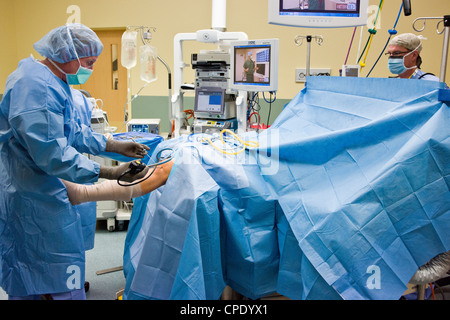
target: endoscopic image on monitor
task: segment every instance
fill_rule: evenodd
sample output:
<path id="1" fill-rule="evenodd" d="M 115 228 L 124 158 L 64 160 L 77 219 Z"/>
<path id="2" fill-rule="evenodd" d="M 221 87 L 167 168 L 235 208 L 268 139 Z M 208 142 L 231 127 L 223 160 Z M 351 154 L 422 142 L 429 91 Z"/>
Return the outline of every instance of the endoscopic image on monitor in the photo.
<path id="1" fill-rule="evenodd" d="M 268 92 L 277 91 L 278 87 L 278 39 L 258 39 L 256 40 L 250 40 L 231 42 L 230 76 L 231 80 L 230 87 L 234 90 L 241 90 L 259 92 Z"/>
<path id="2" fill-rule="evenodd" d="M 242 82 L 258 84 L 266 84 L 270 83 L 270 46 L 256 47 L 246 46 L 241 48 L 237 48 L 235 54 L 235 82 Z"/>

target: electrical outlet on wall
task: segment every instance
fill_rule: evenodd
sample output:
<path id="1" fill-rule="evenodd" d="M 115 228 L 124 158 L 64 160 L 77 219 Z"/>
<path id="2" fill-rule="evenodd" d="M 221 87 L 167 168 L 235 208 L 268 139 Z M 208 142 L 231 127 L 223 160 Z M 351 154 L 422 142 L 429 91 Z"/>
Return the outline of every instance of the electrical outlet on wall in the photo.
<path id="1" fill-rule="evenodd" d="M 331 69 L 329 68 L 316 68 L 314 69 L 310 69 L 310 76 L 330 76 L 331 74 Z M 306 82 L 306 68 L 297 68 L 295 72 L 295 81 L 298 82 L 302 83 Z"/>

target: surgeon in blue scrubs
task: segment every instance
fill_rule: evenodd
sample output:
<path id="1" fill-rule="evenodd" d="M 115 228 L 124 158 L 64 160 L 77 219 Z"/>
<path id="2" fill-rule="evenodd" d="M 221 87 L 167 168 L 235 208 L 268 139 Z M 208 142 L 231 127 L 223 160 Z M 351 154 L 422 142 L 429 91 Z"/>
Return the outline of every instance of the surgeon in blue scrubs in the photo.
<path id="1" fill-rule="evenodd" d="M 83 234 L 84 238 L 85 250 L 93 249 L 94 245 L 95 236 L 96 220 L 97 206 L 96 202 L 92 202 L 88 203 L 82 204 L 77 208 L 79 210 L 82 221 Z M 84 125 L 90 127 L 91 127 L 91 119 L 93 107 L 92 103 L 88 102 L 85 96 L 81 91 L 72 88 L 72 95 L 74 103 L 75 114 L 75 118 L 80 126 Z M 91 185 L 92 183 L 87 184 Z"/>
<path id="2" fill-rule="evenodd" d="M 46 59 L 39 61 L 31 57 L 21 60 L 17 68 L 8 78 L 0 108 L 0 285 L 11 299 L 35 300 L 45 296 L 51 299 L 85 299 L 84 285 L 85 281 L 85 242 L 83 236 L 82 212 L 70 204 L 65 187 L 61 179 L 78 183 L 94 183 L 100 178 L 117 179 L 128 168 L 128 163 L 115 167 L 104 167 L 86 157 L 81 153 L 99 154 L 105 151 L 119 153 L 132 158 L 143 158 L 149 147 L 133 142 L 115 141 L 97 133 L 77 119 L 73 90 L 70 86 L 86 82 L 104 46 L 92 30 L 81 24 L 69 24 L 52 30 L 33 46 Z M 145 175 L 145 171 L 130 177 L 125 181 L 132 181 Z"/>
<path id="3" fill-rule="evenodd" d="M 420 54 L 423 47 L 422 37 L 416 35 L 411 33 L 404 33 L 394 37 L 388 44 L 388 52 L 386 53 L 389 57 L 388 62 L 388 67 L 391 73 L 398 75 L 399 78 L 408 79 L 417 79 L 433 81 L 439 81 L 439 78 L 433 74 L 424 72 L 420 69 L 422 62 Z"/>

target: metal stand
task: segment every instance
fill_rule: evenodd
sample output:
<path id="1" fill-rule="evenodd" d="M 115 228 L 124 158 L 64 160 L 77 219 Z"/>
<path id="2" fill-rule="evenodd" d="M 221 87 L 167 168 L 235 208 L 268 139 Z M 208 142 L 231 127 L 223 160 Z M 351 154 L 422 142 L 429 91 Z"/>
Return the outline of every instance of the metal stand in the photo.
<path id="1" fill-rule="evenodd" d="M 425 300 L 425 295 L 426 285 L 418 285 L 417 288 L 417 300 Z"/>
<path id="2" fill-rule="evenodd" d="M 123 270 L 123 266 L 120 266 L 112 268 L 96 271 L 96 273 L 97 275 L 101 275 L 105 274 L 119 271 Z"/>
<path id="3" fill-rule="evenodd" d="M 444 33 L 444 38 L 442 56 L 441 62 L 440 77 L 440 82 L 445 82 L 448 54 L 449 49 L 450 27 L 450 15 L 447 15 L 442 18 L 440 17 L 420 17 L 414 20 L 413 24 L 413 28 L 416 32 L 420 32 L 424 30 L 426 26 L 426 20 L 440 20 L 437 24 L 436 30 L 438 34 Z M 421 29 L 416 28 L 416 22 L 422 21 L 423 25 Z M 439 26 L 442 22 L 444 25 L 444 29 L 439 32 Z"/>
<path id="4" fill-rule="evenodd" d="M 152 37 L 151 30 L 156 31 L 156 27 L 146 26 L 127 26 L 126 30 L 135 30 L 140 32 L 140 34 L 141 40 L 144 45 L 149 44 Z M 168 91 L 169 117 L 169 131 L 172 124 L 171 118 L 172 119 L 173 118 L 172 111 L 172 103 L 171 99 L 172 91 L 172 73 L 169 66 L 166 62 L 166 61 L 161 58 L 162 57 L 158 55 L 158 60 L 164 65 L 167 70 L 168 74 L 168 87 L 169 93 Z"/>
<path id="5" fill-rule="evenodd" d="M 307 53 L 306 72 L 306 76 L 310 76 L 310 69 L 311 71 L 310 64 L 311 43 L 312 41 L 313 37 L 318 45 L 322 45 L 323 43 L 323 38 L 321 35 L 317 36 L 310 36 L 312 35 L 304 36 L 299 36 L 299 35 L 295 37 L 294 41 L 297 46 L 301 46 L 303 43 L 303 39 L 305 39 L 306 37 L 307 43 Z"/>

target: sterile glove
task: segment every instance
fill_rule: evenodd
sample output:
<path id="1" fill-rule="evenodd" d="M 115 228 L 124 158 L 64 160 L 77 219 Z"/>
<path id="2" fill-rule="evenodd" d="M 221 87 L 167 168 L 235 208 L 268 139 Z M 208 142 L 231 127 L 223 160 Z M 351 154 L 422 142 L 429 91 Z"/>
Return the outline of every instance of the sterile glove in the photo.
<path id="1" fill-rule="evenodd" d="M 108 138 L 105 151 L 108 152 L 118 153 L 131 158 L 143 158 L 147 154 L 146 150 L 150 150 L 149 146 L 132 141 L 120 141 L 109 139 Z"/>
<path id="2" fill-rule="evenodd" d="M 110 180 L 116 180 L 120 177 L 120 181 L 131 182 L 141 179 L 145 177 L 150 167 L 145 167 L 141 172 L 134 174 L 128 173 L 124 174 L 129 168 L 131 162 L 127 162 L 129 163 L 124 163 L 119 166 L 114 167 L 100 166 L 99 178 L 102 178 Z"/>
<path id="3" fill-rule="evenodd" d="M 112 134 L 110 133 L 105 133 L 104 135 L 107 139 L 108 140 L 113 140 L 114 138 Z"/>

